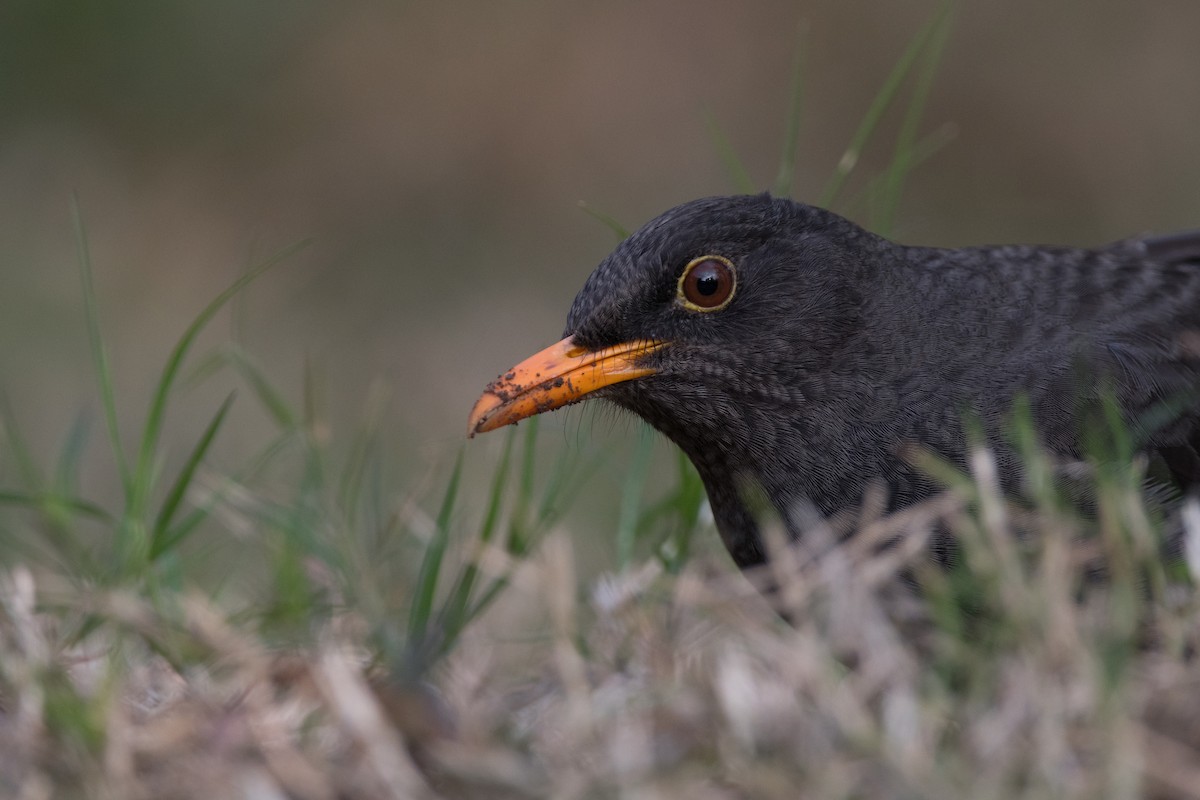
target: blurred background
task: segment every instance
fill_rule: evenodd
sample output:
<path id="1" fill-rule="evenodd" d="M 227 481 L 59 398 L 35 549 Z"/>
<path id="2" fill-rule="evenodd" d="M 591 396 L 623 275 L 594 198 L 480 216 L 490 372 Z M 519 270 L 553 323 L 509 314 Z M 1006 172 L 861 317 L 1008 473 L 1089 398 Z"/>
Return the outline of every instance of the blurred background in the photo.
<path id="1" fill-rule="evenodd" d="M 715 121 L 760 188 L 769 187 L 779 162 L 798 40 L 804 55 L 803 116 L 794 194 L 815 201 L 888 71 L 938 4 L 821 0 L 740 4 L 654 0 L 392 3 L 353 0 L 164 2 L 160 0 L 5 0 L 0 10 L 0 382 L 24 433 L 49 464 L 80 413 L 95 422 L 83 493 L 110 497 L 117 485 L 106 455 L 81 298 L 71 204 L 76 193 L 88 233 L 103 326 L 111 352 L 124 432 L 131 446 L 170 346 L 198 311 L 250 263 L 303 238 L 313 243 L 262 279 L 204 337 L 206 348 L 235 336 L 298 405 L 306 362 L 318 377 L 323 411 L 334 434 L 354 428 L 375 386 L 390 396 L 383 433 L 414 480 L 445 464 L 462 443 L 467 413 L 485 383 L 513 362 L 558 339 L 573 293 L 616 240 L 612 231 L 579 209 L 580 200 L 631 227 L 683 200 L 735 189 L 708 124 Z M 1007 0 L 959 4 L 920 130 L 954 135 L 908 182 L 893 234 L 905 242 L 948 246 L 1016 241 L 1096 244 L 1136 233 L 1200 226 L 1200 4 L 1187 0 L 1146 4 L 1116 0 Z M 547 420 L 546 447 L 627 448 L 633 425 L 573 410 Z M 170 412 L 168 443 L 181 459 L 235 378 L 193 387 Z M 266 441 L 267 418 L 244 391 L 213 458 L 233 466 Z M 888 162 L 904 97 L 867 150 L 847 198 Z M 595 478 L 597 503 L 619 495 L 621 461 L 616 457 Z M 498 446 L 486 438 L 469 445 L 469 460 Z M 867 222 L 853 202 L 842 210 Z"/>

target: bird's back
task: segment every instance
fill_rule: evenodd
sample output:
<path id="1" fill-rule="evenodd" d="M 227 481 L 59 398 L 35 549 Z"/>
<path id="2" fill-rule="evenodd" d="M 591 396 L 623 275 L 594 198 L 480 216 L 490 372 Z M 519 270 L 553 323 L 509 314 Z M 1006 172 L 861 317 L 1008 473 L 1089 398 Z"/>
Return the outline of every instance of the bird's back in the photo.
<path id="1" fill-rule="evenodd" d="M 893 438 L 919 444 L 960 462 L 963 456 L 961 421 L 966 414 L 979 420 L 1001 449 L 1016 397 L 1027 398 L 1044 443 L 1064 456 L 1081 454 L 1081 418 L 1089 407 L 1111 396 L 1142 446 L 1162 454 L 1183 482 L 1200 482 L 1200 249 L 1200 230 L 1168 236 L 1127 240 L 1095 250 L 1025 246 L 952 249 L 900 248 L 903 257 L 882 271 L 866 317 L 875 327 L 872 344 L 887 380 L 879 380 L 887 401 L 875 411 L 883 416 L 892 403 Z"/>

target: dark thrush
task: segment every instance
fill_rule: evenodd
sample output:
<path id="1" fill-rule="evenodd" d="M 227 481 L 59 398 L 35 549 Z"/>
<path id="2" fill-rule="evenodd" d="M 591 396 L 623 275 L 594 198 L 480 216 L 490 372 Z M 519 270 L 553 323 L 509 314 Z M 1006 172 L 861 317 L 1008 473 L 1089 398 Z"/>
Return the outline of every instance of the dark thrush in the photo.
<path id="1" fill-rule="evenodd" d="M 1025 398 L 1042 445 L 1065 459 L 1083 455 L 1082 414 L 1102 403 L 1113 403 L 1146 454 L 1159 460 L 1182 488 L 1200 482 L 1200 232 L 1129 239 L 1096 249 L 1025 245 L 947 249 L 899 245 L 824 209 L 765 195 L 702 198 L 667 211 L 622 242 L 590 275 L 570 309 L 563 340 L 524 361 L 490 383 L 469 417 L 471 436 L 590 397 L 604 398 L 642 417 L 683 449 L 700 473 L 724 544 L 741 568 L 761 563 L 765 553 L 745 487 L 765 496 L 796 536 L 795 510 L 802 507 L 830 516 L 856 509 L 871 482 L 883 481 L 893 510 L 928 497 L 937 487 L 910 462 L 914 446 L 964 465 L 967 420 L 980 427 L 995 451 L 1004 487 L 1020 486 L 1020 463 L 1006 442 L 1015 400 Z"/>

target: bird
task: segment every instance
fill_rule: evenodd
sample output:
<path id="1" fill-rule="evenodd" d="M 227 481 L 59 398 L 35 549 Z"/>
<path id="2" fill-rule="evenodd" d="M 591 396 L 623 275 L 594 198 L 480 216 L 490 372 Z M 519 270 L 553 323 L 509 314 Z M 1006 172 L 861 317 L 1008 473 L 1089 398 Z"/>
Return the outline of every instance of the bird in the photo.
<path id="1" fill-rule="evenodd" d="M 601 398 L 642 418 L 683 450 L 701 476 L 722 542 L 738 566 L 747 570 L 768 560 L 755 499 L 766 498 L 794 538 L 803 532 L 797 508 L 829 517 L 858 509 L 872 484 L 886 488 L 886 510 L 899 510 L 932 496 L 940 487 L 913 462 L 914 447 L 965 466 L 972 424 L 994 449 L 1001 485 L 1011 492 L 1021 485 L 1021 462 L 1007 436 L 1016 402 L 1025 402 L 1042 447 L 1060 458 L 1082 458 L 1087 444 L 1082 419 L 1105 403 L 1114 405 L 1142 451 L 1158 459 L 1180 487 L 1200 486 L 1200 231 L 1129 238 L 1096 248 L 1020 245 L 939 248 L 898 244 L 828 210 L 766 193 L 696 199 L 668 210 L 625 238 L 589 275 L 570 308 L 562 340 L 500 374 L 485 390 L 469 415 L 469 437 L 586 399 Z"/>

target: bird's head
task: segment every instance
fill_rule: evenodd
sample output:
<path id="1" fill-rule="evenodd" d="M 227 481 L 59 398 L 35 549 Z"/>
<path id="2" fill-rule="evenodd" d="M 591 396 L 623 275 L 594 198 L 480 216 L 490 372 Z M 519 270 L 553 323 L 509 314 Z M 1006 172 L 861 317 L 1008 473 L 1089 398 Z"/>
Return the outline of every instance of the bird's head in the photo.
<path id="1" fill-rule="evenodd" d="M 590 397 L 603 397 L 638 414 L 680 444 L 695 461 L 700 453 L 729 452 L 749 446 L 753 429 L 795 413 L 860 324 L 856 274 L 862 269 L 861 250 L 875 238 L 833 213 L 764 195 L 704 198 L 677 207 L 652 220 L 618 246 L 590 275 L 571 307 L 563 340 L 513 367 L 491 383 L 470 414 L 469 435 L 484 432 Z"/>

